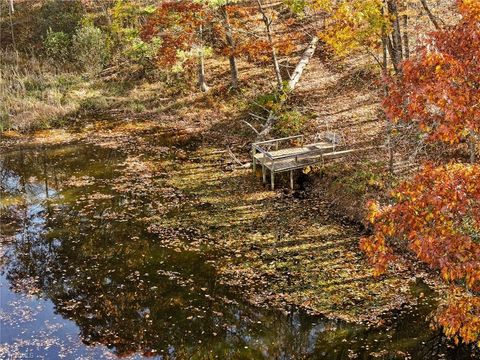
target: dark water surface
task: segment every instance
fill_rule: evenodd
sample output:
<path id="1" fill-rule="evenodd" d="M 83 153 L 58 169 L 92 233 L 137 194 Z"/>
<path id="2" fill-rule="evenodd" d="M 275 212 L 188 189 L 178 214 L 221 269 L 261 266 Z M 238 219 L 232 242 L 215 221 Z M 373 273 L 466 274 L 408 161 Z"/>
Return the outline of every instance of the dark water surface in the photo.
<path id="1" fill-rule="evenodd" d="M 84 144 L 11 151 L 0 156 L 0 209 L 2 258 L 0 264 L 0 281 L 1 301 L 0 358 L 66 359 L 137 358 L 147 356 L 165 359 L 304 359 L 383 359 L 465 359 L 474 358 L 465 349 L 451 346 L 439 333 L 430 329 L 427 316 L 434 305 L 433 296 L 425 285 L 419 284 L 411 289 L 419 295 L 419 305 L 388 317 L 384 327 L 375 329 L 312 317 L 297 311 L 286 313 L 254 307 L 242 301 L 242 295 L 219 284 L 213 268 L 202 253 L 176 250 L 165 247 L 151 234 L 147 232 L 145 222 L 138 219 L 148 217 L 151 210 L 148 204 L 168 202 L 168 197 L 151 198 L 151 194 L 131 196 L 128 187 L 133 184 L 114 182 L 124 165 L 125 157 L 117 151 Z M 161 188 L 162 182 L 163 174 L 154 182 Z M 181 210 L 171 213 L 181 216 Z"/>

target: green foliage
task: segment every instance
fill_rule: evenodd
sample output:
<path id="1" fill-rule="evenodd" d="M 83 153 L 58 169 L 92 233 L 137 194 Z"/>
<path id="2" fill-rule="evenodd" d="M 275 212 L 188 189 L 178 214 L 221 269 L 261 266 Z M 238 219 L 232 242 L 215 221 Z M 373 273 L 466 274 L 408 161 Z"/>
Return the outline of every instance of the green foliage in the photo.
<path id="1" fill-rule="evenodd" d="M 65 1 L 63 0 L 49 0 L 44 3 L 41 8 L 37 20 L 38 22 L 37 29 L 42 37 L 46 36 L 47 32 L 62 32 L 66 34 L 70 37 L 74 34 L 81 23 L 82 17 L 84 16 L 85 12 L 84 8 L 80 0 Z"/>
<path id="2" fill-rule="evenodd" d="M 278 118 L 275 124 L 275 130 L 279 135 L 284 136 L 289 136 L 298 134 L 302 132 L 307 121 L 308 117 L 296 110 L 288 111 L 282 113 Z"/>
<path id="3" fill-rule="evenodd" d="M 117 0 L 112 10 L 112 20 L 111 29 L 112 33 L 119 37 L 123 38 L 124 37 L 128 38 L 132 36 L 137 36 L 140 25 L 140 17 L 149 11 L 127 0 Z"/>
<path id="4" fill-rule="evenodd" d="M 128 60 L 144 66 L 154 61 L 160 46 L 160 39 L 155 39 L 150 42 L 143 41 L 140 37 L 140 31 L 143 18 L 151 14 L 155 11 L 155 7 L 150 5 L 142 7 L 128 0 L 117 0 L 112 10 L 112 20 L 110 30 L 111 35 L 115 49 Z"/>
<path id="5" fill-rule="evenodd" d="M 146 110 L 146 107 L 144 103 L 140 101 L 136 100 L 132 100 L 132 101 L 128 103 L 126 107 L 132 112 L 135 113 L 140 113 Z"/>
<path id="6" fill-rule="evenodd" d="M 80 69 L 89 73 L 92 75 L 97 73 L 102 70 L 104 64 L 108 56 L 105 44 L 106 40 L 104 35 L 99 28 L 92 26 L 85 26 L 78 29 L 73 37 L 72 43 L 73 51 L 73 56 L 75 57 L 77 64 Z"/>
<path id="7" fill-rule="evenodd" d="M 277 110 L 280 103 L 280 97 L 278 93 L 277 92 L 273 92 L 271 93 L 263 94 L 258 96 L 254 101 L 254 111 L 269 110 Z"/>
<path id="8" fill-rule="evenodd" d="M 130 60 L 135 62 L 142 63 L 152 61 L 155 59 L 158 49 L 160 45 L 160 39 L 154 39 L 150 42 L 146 42 L 138 37 L 132 37 L 127 43 L 123 52 L 124 55 Z"/>
<path id="9" fill-rule="evenodd" d="M 2 107 L 0 107 L 0 132 L 2 132 L 11 128 L 11 124 L 10 117 L 6 109 Z"/>
<path id="10" fill-rule="evenodd" d="M 49 59 L 53 60 L 55 64 L 59 65 L 63 65 L 69 61 L 70 47 L 71 43 L 71 39 L 69 35 L 62 31 L 56 32 L 49 30 L 43 44 L 44 46 L 45 52 Z"/>
<path id="11" fill-rule="evenodd" d="M 285 3 L 293 13 L 300 15 L 301 14 L 304 12 L 307 6 L 307 1 L 305 0 L 285 0 Z"/>
<path id="12" fill-rule="evenodd" d="M 476 223 L 474 218 L 470 215 L 466 215 L 462 220 L 461 225 L 459 231 L 464 234 L 468 236 L 472 239 L 472 241 L 478 244 L 480 244 L 480 226 Z"/>
<path id="13" fill-rule="evenodd" d="M 384 181 L 380 174 L 376 173 L 371 170 L 371 166 L 366 166 L 371 164 L 366 164 L 365 166 L 355 169 L 351 172 L 347 174 L 344 174 L 337 179 L 338 185 L 341 185 L 342 189 L 351 195 L 357 196 L 361 196 L 365 195 L 368 191 L 374 188 L 380 189 L 384 187 Z"/>

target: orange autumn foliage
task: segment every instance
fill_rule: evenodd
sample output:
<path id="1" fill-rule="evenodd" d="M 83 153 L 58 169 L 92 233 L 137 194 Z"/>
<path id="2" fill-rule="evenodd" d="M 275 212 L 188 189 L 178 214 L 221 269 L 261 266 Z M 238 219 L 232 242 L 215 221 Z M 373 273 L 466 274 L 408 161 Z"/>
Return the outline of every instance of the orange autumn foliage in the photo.
<path id="1" fill-rule="evenodd" d="M 437 167 L 428 165 L 412 179 L 404 182 L 392 194 L 393 204 L 382 207 L 373 201 L 369 206 L 369 219 L 374 227 L 374 235 L 361 240 L 361 247 L 374 262 L 377 275 L 383 272 L 389 260 L 393 259 L 392 250 L 387 244 L 387 239 L 394 239 L 407 242 L 408 246 L 420 259 L 434 268 L 441 270 L 442 277 L 447 281 L 464 280 L 467 286 L 474 291 L 480 291 L 480 165 L 453 164 Z"/>
<path id="2" fill-rule="evenodd" d="M 440 272 L 443 279 L 447 282 L 463 284 L 466 288 L 440 308 L 435 318 L 446 334 L 456 341 L 480 344 L 480 165 L 464 165 L 457 162 L 441 166 L 426 165 L 420 173 L 400 185 L 391 195 L 391 205 L 384 206 L 372 201 L 368 204 L 368 218 L 373 226 L 374 234 L 361 240 L 360 246 L 374 265 L 376 275 L 383 273 L 394 256 L 391 243 L 396 243 L 407 247 L 422 261 Z M 389 93 L 384 102 L 385 111 L 391 121 L 415 122 L 419 129 L 427 134 L 429 140 L 457 143 L 480 133 L 480 0 L 458 0 L 457 4 L 462 17 L 458 24 L 432 33 L 425 46 L 414 56 L 402 64 L 402 72 L 388 83 Z"/>
<path id="3" fill-rule="evenodd" d="M 428 134 L 429 139 L 435 141 L 439 140 L 451 143 L 458 143 L 470 135 L 480 133 L 480 28 L 479 24 L 480 14 L 480 0 L 458 0 L 458 7 L 462 18 L 456 25 L 431 33 L 429 39 L 416 55 L 404 62 L 402 66 L 402 74 L 389 82 L 389 95 L 383 103 L 387 114 L 392 121 L 416 122 L 420 129 Z"/>
<path id="4" fill-rule="evenodd" d="M 161 3 L 144 26 L 141 35 L 144 40 L 149 41 L 156 37 L 161 38 L 161 45 L 158 51 L 157 61 L 159 65 L 171 67 L 177 62 L 177 55 L 179 50 L 187 51 L 195 46 L 199 46 L 201 41 L 199 38 L 199 27 L 207 24 L 211 16 L 206 6 L 199 2 L 185 1 L 170 1 Z"/>
<path id="5" fill-rule="evenodd" d="M 480 292 L 480 165 L 468 165 L 453 163 L 439 167 L 428 165 L 412 179 L 404 182 L 391 194 L 392 205 L 382 206 L 375 202 L 369 202 L 369 219 L 374 229 L 374 234 L 361 240 L 360 246 L 375 266 L 375 273 L 378 275 L 384 272 L 389 263 L 394 257 L 392 248 L 387 241 L 405 244 L 420 260 L 439 271 L 446 282 L 462 281 L 473 294 Z M 448 307 L 438 316 L 439 322 L 448 333 L 455 334 L 467 342 L 480 341 L 480 321 L 470 321 L 471 313 L 479 314 L 479 296 L 471 296 L 463 306 Z"/>
<path id="6" fill-rule="evenodd" d="M 476 343 L 480 346 L 479 338 L 480 326 L 480 297 L 461 294 L 453 298 L 444 306 L 440 308 L 435 318 L 436 322 L 443 328 L 446 335 L 454 339 L 457 344 L 461 340 L 466 343 Z"/>
<path id="7" fill-rule="evenodd" d="M 245 59 L 250 62 L 264 65 L 271 62 L 271 45 L 265 35 L 264 23 L 256 5 L 247 3 L 247 4 L 228 5 L 226 9 L 228 13 L 233 32 L 235 47 L 234 55 Z M 298 44 L 305 40 L 305 34 L 295 28 L 301 23 L 298 19 L 280 16 L 277 11 L 272 10 L 271 16 L 274 20 L 271 25 L 275 29 L 273 35 L 273 44 L 278 56 L 288 56 L 293 54 L 297 49 Z M 232 52 L 229 47 L 220 43 L 216 47 L 218 52 L 228 55 Z M 225 31 L 222 27 L 218 27 L 219 38 L 225 37 L 223 33 Z"/>
<path id="8" fill-rule="evenodd" d="M 212 48 L 216 54 L 227 57 L 231 55 L 244 58 L 248 61 L 260 64 L 268 64 L 271 60 L 271 46 L 264 34 L 264 24 L 256 5 L 252 4 L 240 5 L 231 4 L 225 6 L 225 10 L 228 15 L 232 39 L 235 45 L 233 48 L 226 40 L 226 30 L 224 21 L 215 7 L 210 6 L 205 2 L 187 0 L 176 1 L 169 1 L 161 3 L 142 28 L 141 36 L 143 40 L 150 41 L 157 36 L 161 41 L 157 56 L 158 65 L 166 67 L 172 67 L 177 63 L 179 51 L 188 52 L 196 47 L 205 45 Z M 301 31 L 289 31 L 279 36 L 274 36 L 274 46 L 279 56 L 289 56 L 297 50 L 297 44 L 303 40 L 305 36 Z M 293 26 L 294 20 L 290 18 L 280 18 L 275 14 L 275 25 L 284 30 Z M 199 35 L 199 27 L 203 27 L 204 34 L 202 40 Z"/>

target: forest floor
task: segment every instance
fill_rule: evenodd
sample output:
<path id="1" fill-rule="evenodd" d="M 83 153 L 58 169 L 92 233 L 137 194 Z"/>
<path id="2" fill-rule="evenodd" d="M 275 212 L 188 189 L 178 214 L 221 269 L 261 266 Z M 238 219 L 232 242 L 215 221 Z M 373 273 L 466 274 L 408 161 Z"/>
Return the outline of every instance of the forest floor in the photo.
<path id="1" fill-rule="evenodd" d="M 160 97 L 157 85 L 144 83 L 131 88 L 121 95 L 107 97 L 109 108 L 98 112 L 94 118 L 85 114 L 84 119 L 65 129 L 39 131 L 28 136 L 10 132 L 5 133 L 0 143 L 1 151 L 16 146 L 52 145 L 81 141 L 116 149 L 129 157 L 123 175 L 125 185 L 138 186 L 138 191 L 165 191 L 148 185 L 149 179 L 160 172 L 165 175 L 172 194 L 178 194 L 174 209 L 159 209 L 144 223 L 168 247 L 219 254 L 211 259 L 223 282 L 240 289 L 251 303 L 285 309 L 293 304 L 314 314 L 356 322 L 381 323 L 384 312 L 414 303 L 411 287 L 419 277 L 430 276 L 407 259 L 400 259 L 386 275 L 376 279 L 358 246 L 362 230 L 358 225 L 342 222 L 343 217 L 358 221 L 362 218 L 364 200 L 386 190 L 384 162 L 378 153 L 333 164 L 308 176 L 300 173 L 301 189 L 293 192 L 285 190 L 280 178 L 279 191 L 267 191 L 249 169 L 240 169 L 226 150 L 227 145 L 242 161 L 248 161 L 248 148 L 255 134 L 239 120 L 247 118 L 250 107 L 248 100 L 263 90 L 269 81 L 251 70 L 244 80 L 250 84 L 248 91 L 238 96 L 228 96 L 224 87 L 213 84 L 211 93 Z M 378 109 L 373 70 L 344 63 L 341 69 L 315 58 L 308 69 L 291 102 L 293 108 L 300 108 L 308 112 L 311 119 L 304 130 L 309 140 L 327 130 L 339 131 L 348 146 L 356 147 L 381 142 L 382 127 L 376 122 Z M 171 134 L 179 143 L 164 144 L 165 134 Z M 143 105 L 132 112 L 132 103 Z M 215 76 L 222 77 L 222 69 Z M 167 212 L 178 216 L 164 216 Z"/>

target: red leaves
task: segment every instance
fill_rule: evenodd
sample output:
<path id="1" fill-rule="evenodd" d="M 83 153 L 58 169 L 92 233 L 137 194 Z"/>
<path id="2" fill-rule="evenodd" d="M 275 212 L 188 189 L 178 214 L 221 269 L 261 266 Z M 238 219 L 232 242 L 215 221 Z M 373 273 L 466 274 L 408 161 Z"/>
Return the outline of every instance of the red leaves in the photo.
<path id="1" fill-rule="evenodd" d="M 436 316 L 436 321 L 443 329 L 446 335 L 453 338 L 457 344 L 460 339 L 467 343 L 471 343 L 479 341 L 480 335 L 480 297 L 468 296 L 461 294 L 450 300 L 450 302 L 441 308 Z"/>
<path id="2" fill-rule="evenodd" d="M 480 29 L 478 25 L 479 13 L 477 1 L 466 0 L 458 2 L 463 18 L 457 25 L 432 33 L 429 40 L 416 56 L 404 62 L 400 78 L 389 82 L 389 95 L 383 103 L 386 111 L 392 121 L 411 121 L 416 122 L 421 130 L 429 134 L 429 139 L 455 143 L 462 140 L 471 133 L 480 133 L 480 127 L 480 60 Z"/>
<path id="3" fill-rule="evenodd" d="M 265 35 L 263 20 L 256 6 L 242 5 L 226 5 L 222 10 L 213 4 L 188 0 L 183 0 L 178 2 L 170 1 L 161 4 L 143 27 L 141 35 L 144 40 L 150 41 L 156 37 L 161 38 L 161 43 L 158 53 L 158 61 L 160 65 L 170 67 L 176 64 L 179 50 L 187 52 L 196 47 L 208 44 L 217 55 L 243 57 L 249 61 L 259 63 L 267 63 L 271 61 L 272 46 Z M 305 36 L 301 31 L 294 30 L 296 21 L 294 18 L 287 18 L 279 17 L 277 13 L 272 10 L 272 18 L 275 18 L 274 45 L 277 55 L 282 56 L 290 55 L 297 50 L 297 44 L 303 40 Z M 229 24 L 219 13 L 224 10 Z M 199 36 L 199 30 L 202 25 L 204 36 Z M 227 41 L 227 33 L 231 38 L 233 45 Z"/>
<path id="4" fill-rule="evenodd" d="M 143 39 L 149 41 L 158 36 L 162 40 L 158 55 L 158 60 L 159 64 L 167 66 L 172 66 L 176 63 L 178 50 L 183 50 L 187 51 L 198 43 L 198 33 L 200 26 L 208 22 L 210 16 L 206 8 L 202 3 L 187 1 L 172 2 L 163 2 L 144 26 L 141 34 Z"/>
<path id="5" fill-rule="evenodd" d="M 387 240 L 406 242 L 410 250 L 414 252 L 419 259 L 433 268 L 440 270 L 443 279 L 448 282 L 461 281 L 473 292 L 480 292 L 480 165 L 466 165 L 452 163 L 441 167 L 425 166 L 423 170 L 412 179 L 401 184 L 392 194 L 393 205 L 381 207 L 376 203 L 369 203 L 369 219 L 374 227 L 374 235 L 361 240 L 361 247 L 375 266 L 376 275 L 382 273 L 393 256 L 391 248 L 387 245 Z M 461 336 L 466 341 L 477 341 L 480 334 L 480 325 L 474 322 L 477 329 L 472 332 L 458 325 L 452 324 L 452 332 Z M 473 296 L 476 306 L 476 315 L 480 310 L 480 299 Z M 451 314 L 442 318 L 441 326 L 445 326 Z M 468 338 L 461 335 L 466 332 Z"/>

